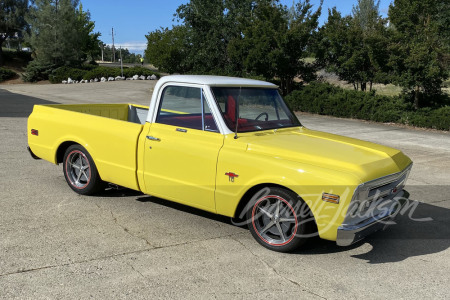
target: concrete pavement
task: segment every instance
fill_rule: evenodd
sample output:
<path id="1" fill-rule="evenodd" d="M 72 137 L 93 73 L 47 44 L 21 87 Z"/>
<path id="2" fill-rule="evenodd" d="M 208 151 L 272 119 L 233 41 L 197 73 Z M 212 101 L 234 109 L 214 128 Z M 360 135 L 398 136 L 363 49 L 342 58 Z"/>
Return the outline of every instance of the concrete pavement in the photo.
<path id="1" fill-rule="evenodd" d="M 398 224 L 351 247 L 337 247 L 334 243 L 315 239 L 310 245 L 294 254 L 281 254 L 267 250 L 257 244 L 245 228 L 235 227 L 225 218 L 128 190 L 106 192 L 100 196 L 88 197 L 75 194 L 66 184 L 61 167 L 42 161 L 33 161 L 26 151 L 26 118 L 35 103 L 134 103 L 148 105 L 154 81 L 129 81 L 74 85 L 0 85 L 0 234 L 0 299 L 54 299 L 117 298 L 146 299 L 150 298 L 207 299 L 279 298 L 326 299 L 392 298 L 397 299 L 449 299 L 448 282 L 450 274 L 450 134 L 409 129 L 395 126 L 304 114 L 298 116 L 306 127 L 376 142 L 401 149 L 415 161 L 408 187 L 412 198 L 421 202 L 411 217 L 415 219 L 431 217 L 433 221 L 417 222 L 404 215 Z"/>

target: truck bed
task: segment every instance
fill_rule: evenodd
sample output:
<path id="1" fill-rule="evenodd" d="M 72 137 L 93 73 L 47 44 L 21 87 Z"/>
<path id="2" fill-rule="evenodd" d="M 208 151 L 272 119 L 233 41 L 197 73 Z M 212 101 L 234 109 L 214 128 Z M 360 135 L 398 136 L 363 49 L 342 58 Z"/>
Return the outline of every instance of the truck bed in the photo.
<path id="1" fill-rule="evenodd" d="M 67 105 L 45 105 L 49 107 L 87 114 L 109 118 L 119 120 L 131 122 L 139 124 L 145 124 L 149 108 L 147 106 L 143 106 L 132 104 L 89 104 Z"/>
<path id="2" fill-rule="evenodd" d="M 38 135 L 29 135 L 29 147 L 36 156 L 56 164 L 61 162 L 65 149 L 71 143 L 76 143 L 81 145 L 90 153 L 94 160 L 101 178 L 105 181 L 110 182 L 133 189 L 139 190 L 136 174 L 137 166 L 137 145 L 147 117 L 148 107 L 131 104 L 80 104 L 78 105 L 35 105 L 33 111 L 28 120 L 28 131 L 37 130 Z"/>

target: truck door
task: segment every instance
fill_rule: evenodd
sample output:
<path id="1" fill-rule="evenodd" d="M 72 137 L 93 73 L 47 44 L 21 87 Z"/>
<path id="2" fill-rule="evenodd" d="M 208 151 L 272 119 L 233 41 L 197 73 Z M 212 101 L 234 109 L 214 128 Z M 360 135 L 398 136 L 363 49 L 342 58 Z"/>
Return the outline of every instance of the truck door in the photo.
<path id="1" fill-rule="evenodd" d="M 219 131 L 204 94 L 202 88 L 198 87 L 173 85 L 165 87 L 162 93 L 155 122 L 151 125 L 146 138 L 144 154 L 144 178 L 146 193 L 152 195 L 210 211 L 215 212 L 215 204 L 214 197 L 217 159 L 219 151 L 223 144 L 224 137 Z"/>

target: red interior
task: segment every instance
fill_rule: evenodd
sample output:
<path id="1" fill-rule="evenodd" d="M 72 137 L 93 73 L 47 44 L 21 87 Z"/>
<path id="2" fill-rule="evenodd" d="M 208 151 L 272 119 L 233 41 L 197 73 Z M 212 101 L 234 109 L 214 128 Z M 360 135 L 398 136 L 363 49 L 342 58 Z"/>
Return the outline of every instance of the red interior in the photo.
<path id="1" fill-rule="evenodd" d="M 202 119 L 201 114 L 197 114 L 193 115 L 163 115 L 159 116 L 157 122 L 160 123 L 170 125 L 195 129 L 202 130 Z M 210 130 L 217 130 L 212 114 L 205 114 L 205 125 L 208 126 Z"/>

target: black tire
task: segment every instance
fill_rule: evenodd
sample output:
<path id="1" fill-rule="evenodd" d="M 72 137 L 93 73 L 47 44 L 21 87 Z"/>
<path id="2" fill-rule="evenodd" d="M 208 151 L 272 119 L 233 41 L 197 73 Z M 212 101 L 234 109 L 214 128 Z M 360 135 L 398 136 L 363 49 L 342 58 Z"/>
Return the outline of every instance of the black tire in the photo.
<path id="1" fill-rule="evenodd" d="M 63 166 L 65 179 L 72 190 L 79 194 L 86 195 L 92 195 L 104 189 L 105 183 L 101 180 L 94 162 L 92 158 L 86 149 L 80 145 L 71 145 L 66 151 L 64 155 Z"/>
<path id="2" fill-rule="evenodd" d="M 314 228 L 314 219 L 309 209 L 301 198 L 294 193 L 288 190 L 280 188 L 264 188 L 254 195 L 247 206 L 246 217 L 248 221 L 248 226 L 251 233 L 258 243 L 271 250 L 279 252 L 292 252 L 307 242 Z"/>

